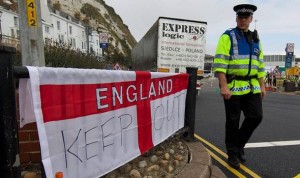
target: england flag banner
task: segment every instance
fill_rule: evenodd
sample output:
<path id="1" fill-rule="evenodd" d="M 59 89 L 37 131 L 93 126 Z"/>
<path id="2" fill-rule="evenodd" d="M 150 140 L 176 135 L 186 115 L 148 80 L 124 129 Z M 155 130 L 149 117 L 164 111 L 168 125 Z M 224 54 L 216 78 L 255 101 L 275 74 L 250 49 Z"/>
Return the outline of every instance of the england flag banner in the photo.
<path id="1" fill-rule="evenodd" d="M 185 103 L 188 83 L 188 74 L 165 73 L 134 71 L 124 71 L 84 69 L 37 67 L 28 67 L 30 79 L 21 79 L 19 90 L 27 92 L 20 92 L 20 107 L 21 125 L 33 121 L 25 116 L 34 116 L 37 124 L 43 163 L 47 177 L 52 178 L 57 172 L 62 172 L 65 178 L 94 178 L 104 175 L 144 153 L 156 145 L 162 142 L 184 126 Z"/>

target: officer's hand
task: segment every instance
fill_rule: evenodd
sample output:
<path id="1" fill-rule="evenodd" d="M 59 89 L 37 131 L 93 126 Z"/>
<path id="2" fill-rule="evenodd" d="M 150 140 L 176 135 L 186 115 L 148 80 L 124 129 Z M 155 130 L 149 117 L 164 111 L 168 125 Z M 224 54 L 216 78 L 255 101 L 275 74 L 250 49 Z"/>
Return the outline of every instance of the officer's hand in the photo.
<path id="1" fill-rule="evenodd" d="M 266 90 L 265 89 L 261 89 L 261 97 L 263 100 L 266 95 Z"/>
<path id="2" fill-rule="evenodd" d="M 231 93 L 227 86 L 222 87 L 220 89 L 220 93 L 224 98 L 225 99 L 230 99 L 231 95 Z"/>

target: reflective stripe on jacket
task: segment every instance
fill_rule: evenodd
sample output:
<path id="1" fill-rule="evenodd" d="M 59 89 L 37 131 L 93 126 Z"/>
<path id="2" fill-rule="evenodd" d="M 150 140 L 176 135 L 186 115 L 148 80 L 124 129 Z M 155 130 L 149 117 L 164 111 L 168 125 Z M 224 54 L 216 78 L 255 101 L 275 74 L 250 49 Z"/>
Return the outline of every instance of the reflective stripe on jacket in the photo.
<path id="1" fill-rule="evenodd" d="M 214 72 L 221 72 L 227 75 L 246 76 L 253 76 L 257 75 L 257 78 L 251 79 L 247 81 L 239 80 L 233 80 L 227 84 L 231 91 L 232 95 L 241 95 L 249 93 L 251 90 L 255 93 L 260 93 L 260 86 L 258 80 L 258 78 L 261 78 L 265 76 L 262 47 L 260 43 L 253 42 L 252 44 L 248 43 L 243 34 L 236 28 L 226 31 L 220 38 L 218 44 L 214 61 Z M 250 51 L 251 53 L 251 69 L 249 75 L 248 74 L 250 59 Z"/>

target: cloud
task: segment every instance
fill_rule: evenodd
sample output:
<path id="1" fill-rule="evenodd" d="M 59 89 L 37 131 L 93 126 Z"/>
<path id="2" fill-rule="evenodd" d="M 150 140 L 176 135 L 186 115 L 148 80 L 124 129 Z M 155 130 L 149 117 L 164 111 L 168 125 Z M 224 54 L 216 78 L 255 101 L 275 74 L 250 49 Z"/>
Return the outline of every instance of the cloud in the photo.
<path id="1" fill-rule="evenodd" d="M 235 14 L 233 10 L 234 5 L 242 3 L 250 3 L 255 5 L 259 8 L 254 14 L 254 18 L 257 22 L 253 22 L 250 27 L 252 30 L 256 26 L 259 32 L 264 48 L 269 54 L 281 52 L 281 48 L 284 52 L 285 45 L 290 42 L 295 43 L 295 54 L 300 56 L 300 39 L 299 35 L 300 29 L 300 24 L 298 19 L 300 16 L 300 0 L 294 0 L 285 1 L 279 0 L 200 0 L 144 0 L 106 0 L 106 3 L 114 8 L 116 12 L 121 16 L 124 22 L 129 28 L 134 37 L 139 41 L 161 15 L 162 16 L 194 20 L 207 22 L 207 53 L 213 55 L 215 50 L 216 45 L 220 36 L 226 29 L 236 27 Z"/>

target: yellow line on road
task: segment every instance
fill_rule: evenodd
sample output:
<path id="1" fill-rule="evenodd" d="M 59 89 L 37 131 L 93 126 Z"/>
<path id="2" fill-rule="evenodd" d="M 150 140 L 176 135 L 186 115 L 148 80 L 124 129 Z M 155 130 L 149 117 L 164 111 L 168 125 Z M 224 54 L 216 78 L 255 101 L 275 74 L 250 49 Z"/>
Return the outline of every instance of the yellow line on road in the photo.
<path id="1" fill-rule="evenodd" d="M 298 175 L 293 178 L 300 178 L 300 174 L 298 174 Z"/>
<path id="2" fill-rule="evenodd" d="M 225 167 L 238 177 L 241 178 L 245 178 L 247 177 L 243 175 L 235 169 L 231 167 L 223 160 L 215 154 L 208 149 L 206 148 L 209 154 L 216 160 Z"/>
<path id="3" fill-rule="evenodd" d="M 218 148 L 204 139 L 199 136 L 200 135 L 194 134 L 195 137 L 213 149 L 221 155 L 227 159 L 228 158 L 227 154 L 222 151 Z M 260 178 L 262 177 L 258 175 L 243 165 L 241 163 L 240 168 L 241 169 L 243 170 L 254 178 Z M 226 163 L 227 166 L 225 166 L 228 170 L 228 167 L 232 168 Z M 231 171 L 230 168 L 229 170 Z"/>

